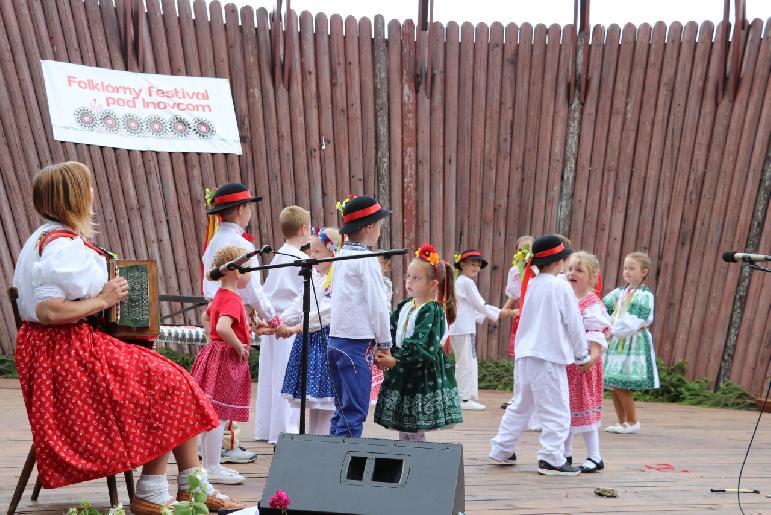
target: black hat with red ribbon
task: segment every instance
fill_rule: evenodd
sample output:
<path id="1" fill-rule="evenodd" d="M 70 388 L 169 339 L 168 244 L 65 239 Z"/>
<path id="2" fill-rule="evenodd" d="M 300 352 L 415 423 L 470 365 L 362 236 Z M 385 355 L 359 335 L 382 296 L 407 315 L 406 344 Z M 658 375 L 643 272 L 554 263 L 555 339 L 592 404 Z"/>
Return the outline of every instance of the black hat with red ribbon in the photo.
<path id="1" fill-rule="evenodd" d="M 459 254 L 455 254 L 454 259 L 454 265 L 456 269 L 461 270 L 461 263 L 465 261 L 476 261 L 480 262 L 481 269 L 487 268 L 488 264 L 487 260 L 483 258 L 480 251 L 476 249 L 467 249 Z"/>
<path id="2" fill-rule="evenodd" d="M 244 184 L 238 183 L 227 183 L 217 189 L 212 198 L 211 203 L 211 207 L 207 210 L 207 214 L 215 214 L 230 208 L 236 207 L 242 204 L 261 201 L 262 197 L 252 195 Z"/>
<path id="3" fill-rule="evenodd" d="M 542 235 L 535 239 L 532 246 L 532 265 L 539 267 L 547 265 L 566 258 L 574 251 L 570 248 L 565 246 L 562 239 L 556 235 Z"/>
<path id="4" fill-rule="evenodd" d="M 337 205 L 343 219 L 343 224 L 340 230 L 341 234 L 349 235 L 390 215 L 391 211 L 383 207 L 372 197 L 365 195 L 351 195 L 342 202 Z"/>

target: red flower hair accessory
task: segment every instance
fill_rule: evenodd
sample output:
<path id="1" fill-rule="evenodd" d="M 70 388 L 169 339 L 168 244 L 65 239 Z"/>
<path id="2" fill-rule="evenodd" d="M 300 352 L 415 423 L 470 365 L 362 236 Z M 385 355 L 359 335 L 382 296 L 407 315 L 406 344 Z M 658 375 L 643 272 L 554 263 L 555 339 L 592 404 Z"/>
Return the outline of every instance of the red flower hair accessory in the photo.
<path id="1" fill-rule="evenodd" d="M 419 258 L 424 260 L 434 267 L 436 267 L 441 261 L 441 257 L 440 257 L 436 248 L 429 244 L 423 244 L 417 251 L 416 249 L 415 255 Z"/>

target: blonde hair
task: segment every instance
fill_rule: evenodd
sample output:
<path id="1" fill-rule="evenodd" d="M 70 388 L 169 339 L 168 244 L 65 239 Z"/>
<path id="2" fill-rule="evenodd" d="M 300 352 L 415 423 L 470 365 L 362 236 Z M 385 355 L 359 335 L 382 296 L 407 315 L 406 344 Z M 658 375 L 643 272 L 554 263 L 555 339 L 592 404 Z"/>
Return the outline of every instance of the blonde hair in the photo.
<path id="1" fill-rule="evenodd" d="M 48 166 L 38 172 L 33 181 L 33 206 L 37 213 L 43 217 L 60 223 L 71 228 L 84 237 L 89 238 L 94 235 L 94 231 L 92 204 L 92 175 L 87 166 L 79 162 L 70 161 Z"/>
<path id="2" fill-rule="evenodd" d="M 303 226 L 310 226 L 311 221 L 310 216 L 310 212 L 298 206 L 288 206 L 281 211 L 279 219 L 281 229 L 285 237 L 288 238 L 296 236 Z"/>
<path id="3" fill-rule="evenodd" d="M 593 284 L 591 284 L 592 288 L 596 287 L 596 280 L 598 279 L 600 270 L 600 264 L 598 259 L 596 256 L 585 251 L 578 251 L 573 253 L 568 257 L 568 261 L 576 260 L 577 261 L 586 268 L 589 273 L 595 280 Z"/>
<path id="4" fill-rule="evenodd" d="M 328 236 L 335 245 L 338 250 L 340 250 L 342 246 L 342 242 L 341 235 L 338 228 L 333 226 L 323 228 L 324 233 Z"/>
<path id="5" fill-rule="evenodd" d="M 643 281 L 647 278 L 651 271 L 652 261 L 648 254 L 641 252 L 637 251 L 629 254 L 624 259 L 631 259 L 635 261 L 640 265 L 641 269 L 645 270 L 648 272 L 643 279 Z"/>
<path id="6" fill-rule="evenodd" d="M 517 239 L 515 247 L 518 249 L 520 245 L 524 243 L 529 243 L 532 247 L 532 245 L 534 241 L 534 237 L 530 235 L 525 235 L 523 236 L 522 236 Z"/>
<path id="7" fill-rule="evenodd" d="M 234 245 L 229 245 L 221 248 L 216 252 L 212 261 L 212 269 L 216 269 L 246 253 L 247 249 Z M 209 280 L 213 280 L 209 275 L 207 272 L 207 277 Z"/>

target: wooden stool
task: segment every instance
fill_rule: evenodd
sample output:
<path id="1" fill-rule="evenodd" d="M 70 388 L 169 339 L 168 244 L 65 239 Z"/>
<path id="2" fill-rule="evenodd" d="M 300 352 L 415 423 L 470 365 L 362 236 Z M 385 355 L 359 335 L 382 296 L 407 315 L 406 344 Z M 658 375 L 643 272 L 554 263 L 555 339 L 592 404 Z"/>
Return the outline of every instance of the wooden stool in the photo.
<path id="1" fill-rule="evenodd" d="M 34 445 L 32 445 L 22 470 L 15 490 L 8 509 L 8 515 L 12 515 L 15 513 L 36 462 L 36 456 Z M 17 288 L 8 288 L 8 294 L 12 307 L 17 330 L 21 327 L 22 322 L 17 305 L 18 293 Z M 119 498 L 117 490 L 117 485 L 115 476 L 108 476 L 107 481 L 110 504 L 112 506 L 119 504 Z M 134 488 L 133 471 L 129 470 L 124 473 L 129 499 L 133 499 L 134 493 Z M 39 477 L 34 486 L 31 501 L 37 501 L 42 486 Z"/>

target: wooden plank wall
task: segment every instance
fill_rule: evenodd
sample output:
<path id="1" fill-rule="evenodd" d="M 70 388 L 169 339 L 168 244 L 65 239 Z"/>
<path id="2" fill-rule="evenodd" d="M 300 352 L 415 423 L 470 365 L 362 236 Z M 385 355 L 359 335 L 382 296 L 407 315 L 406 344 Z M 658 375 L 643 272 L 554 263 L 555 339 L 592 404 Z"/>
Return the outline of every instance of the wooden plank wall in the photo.
<path id="1" fill-rule="evenodd" d="M 656 292 L 657 314 L 654 330 L 657 352 L 668 363 L 686 358 L 692 376 L 716 378 L 740 267 L 721 263 L 721 250 L 745 246 L 771 130 L 771 41 L 768 22 L 753 20 L 746 30 L 738 91 L 718 101 L 727 33 L 709 23 L 593 26 L 573 192 L 561 190 L 575 34 L 571 26 L 434 23 L 425 34 L 413 22 L 292 13 L 287 23 L 291 51 L 289 82 L 275 81 L 270 17 L 268 11 L 199 0 L 148 0 L 142 32 L 146 64 L 138 71 L 135 55 L 124 61 L 114 0 L 22 0 L 0 3 L 0 213 L 0 288 L 8 287 L 20 246 L 39 222 L 28 201 L 32 175 L 42 166 L 67 159 L 85 161 L 95 174 L 99 242 L 128 257 L 157 259 L 163 292 L 196 295 L 200 281 L 199 258 L 205 224 L 202 190 L 230 180 L 241 180 L 264 196 L 250 229 L 263 243 L 280 244 L 279 210 L 294 202 L 311 209 L 315 224 L 338 224 L 334 203 L 348 194 L 386 192 L 393 215 L 381 246 L 412 248 L 429 239 L 447 258 L 466 247 L 479 247 L 492 263 L 478 282 L 487 301 L 500 306 L 515 239 L 520 235 L 555 231 L 560 195 L 573 195 L 570 235 L 575 247 L 594 251 L 602 262 L 606 292 L 618 283 L 624 255 L 636 249 L 650 253 L 655 266 L 649 282 Z M 222 77 L 230 80 L 243 147 L 242 156 L 141 152 L 53 141 L 39 59 L 50 59 L 117 69 L 177 75 Z M 753 276 L 731 377 L 757 393 L 763 383 L 771 350 L 771 276 Z M 506 356 L 510 324 L 506 322 L 479 327 L 478 350 L 481 359 Z M 13 352 L 14 329 L 8 302 L 0 302 L 0 345 L 5 353 Z M 767 214 L 759 249 L 771 250 L 771 223 Z M 405 260 L 395 260 L 393 273 L 398 296 Z"/>

